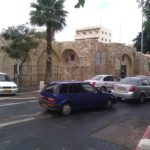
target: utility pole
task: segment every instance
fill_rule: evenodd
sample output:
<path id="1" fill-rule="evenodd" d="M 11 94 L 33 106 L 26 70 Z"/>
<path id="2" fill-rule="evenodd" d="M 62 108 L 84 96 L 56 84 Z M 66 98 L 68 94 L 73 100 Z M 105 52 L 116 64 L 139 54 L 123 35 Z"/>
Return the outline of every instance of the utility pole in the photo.
<path id="1" fill-rule="evenodd" d="M 142 25 L 141 38 L 141 53 L 140 66 L 140 72 L 142 76 L 144 70 L 143 59 L 143 2 L 142 5 Z"/>

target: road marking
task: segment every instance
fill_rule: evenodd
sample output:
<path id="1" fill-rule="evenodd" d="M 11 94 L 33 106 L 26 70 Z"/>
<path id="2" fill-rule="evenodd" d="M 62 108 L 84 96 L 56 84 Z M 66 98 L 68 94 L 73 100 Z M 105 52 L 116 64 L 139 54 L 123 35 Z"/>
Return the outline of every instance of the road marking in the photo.
<path id="1" fill-rule="evenodd" d="M 25 98 L 21 97 L 23 98 L 19 97 L 21 98 L 17 97 L 2 97 L 1 96 L 0 101 L 12 99 L 12 100 L 16 100 L 25 99 L 23 100 L 30 99 L 35 99 L 36 98 L 37 99 L 39 97 L 27 97 Z"/>
<path id="2" fill-rule="evenodd" d="M 23 117 L 27 117 L 29 118 L 15 120 L 3 123 L 0 123 L 0 128 L 13 125 L 18 124 L 25 122 L 28 122 L 33 120 L 40 119 L 52 118 L 52 115 L 46 114 L 47 115 L 43 115 L 43 112 L 36 112 L 38 113 L 30 114 L 25 114 L 21 117 L 25 116 Z"/>
<path id="3" fill-rule="evenodd" d="M 31 91 L 27 92 L 17 93 L 17 95 L 27 94 L 32 93 L 40 93 L 41 91 L 42 90 L 39 90 L 35 91 Z"/>
<path id="4" fill-rule="evenodd" d="M 19 120 L 8 122 L 0 124 L 0 128 L 12 125 L 21 123 L 26 122 L 37 119 L 33 117 L 31 118 L 30 118 Z"/>
<path id="5" fill-rule="evenodd" d="M 33 101 L 22 102 L 10 103 L 0 105 L 0 107 L 4 107 L 9 106 L 17 105 L 29 103 L 37 102 L 39 100 L 31 100 Z"/>
<path id="6" fill-rule="evenodd" d="M 43 112 L 35 112 L 37 113 L 29 114 L 24 114 L 19 116 L 22 116 L 33 117 L 38 116 L 43 114 Z"/>

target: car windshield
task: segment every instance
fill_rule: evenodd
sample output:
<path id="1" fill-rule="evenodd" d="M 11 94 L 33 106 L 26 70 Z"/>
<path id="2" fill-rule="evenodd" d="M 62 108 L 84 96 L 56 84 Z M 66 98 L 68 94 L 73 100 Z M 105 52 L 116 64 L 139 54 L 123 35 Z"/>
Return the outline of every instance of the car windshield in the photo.
<path id="1" fill-rule="evenodd" d="M 4 82 L 8 82 L 12 80 L 8 77 L 8 76 L 4 74 L 0 74 L 0 81 Z"/>
<path id="2" fill-rule="evenodd" d="M 96 76 L 92 78 L 90 79 L 92 80 L 99 80 L 103 77 L 101 76 Z"/>
<path id="3" fill-rule="evenodd" d="M 120 81 L 119 82 L 119 83 L 124 84 L 132 84 L 137 86 L 139 84 L 140 80 L 136 78 L 125 78 Z"/>

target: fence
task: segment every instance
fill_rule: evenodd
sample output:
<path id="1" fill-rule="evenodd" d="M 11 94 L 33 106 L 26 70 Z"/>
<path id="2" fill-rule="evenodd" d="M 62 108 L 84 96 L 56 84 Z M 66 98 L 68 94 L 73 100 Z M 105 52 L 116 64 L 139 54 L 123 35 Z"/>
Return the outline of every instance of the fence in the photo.
<path id="1" fill-rule="evenodd" d="M 19 78 L 19 89 L 22 91 L 30 91 L 39 89 L 39 85 L 40 81 L 45 81 L 45 66 L 43 66 L 37 65 L 39 66 L 24 65 L 23 67 L 22 65 L 21 72 Z M 79 66 L 69 66 L 65 65 L 57 66 L 56 65 L 52 67 L 52 74 L 51 81 L 55 81 L 78 80 L 83 80 L 88 78 L 91 74 L 90 68 L 89 67 Z"/>

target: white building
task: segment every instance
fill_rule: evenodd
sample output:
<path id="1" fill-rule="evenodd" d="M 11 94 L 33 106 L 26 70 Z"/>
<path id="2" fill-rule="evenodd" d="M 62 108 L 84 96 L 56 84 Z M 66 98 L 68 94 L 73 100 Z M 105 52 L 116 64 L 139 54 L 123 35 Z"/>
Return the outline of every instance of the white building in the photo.
<path id="1" fill-rule="evenodd" d="M 110 29 L 100 26 L 95 26 L 97 27 L 93 27 L 81 28 L 76 30 L 75 40 L 90 39 L 94 39 L 98 40 L 98 42 L 106 43 L 110 43 L 112 38 L 112 33 Z"/>

